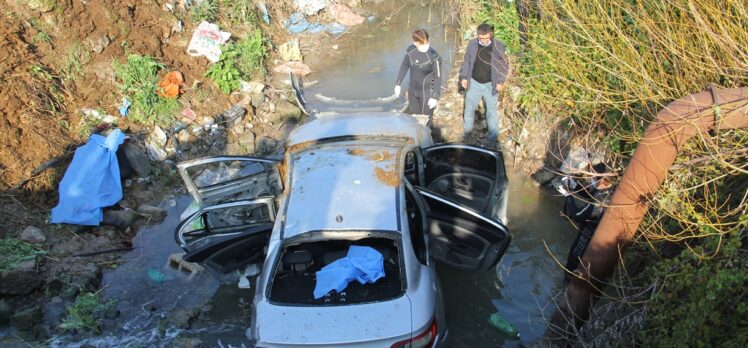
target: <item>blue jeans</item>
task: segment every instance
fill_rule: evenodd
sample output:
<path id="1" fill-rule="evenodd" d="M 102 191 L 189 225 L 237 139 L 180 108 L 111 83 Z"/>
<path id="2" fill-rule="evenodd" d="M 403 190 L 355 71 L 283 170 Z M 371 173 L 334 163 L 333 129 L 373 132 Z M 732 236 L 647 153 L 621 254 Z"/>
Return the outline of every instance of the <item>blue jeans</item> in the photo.
<path id="1" fill-rule="evenodd" d="M 464 119 L 463 130 L 463 136 L 465 136 L 473 130 L 475 116 L 475 112 L 482 97 L 486 104 L 486 119 L 488 126 L 488 141 L 494 143 L 498 135 L 499 125 L 498 110 L 498 95 L 493 95 L 494 87 L 491 82 L 481 84 L 471 79 L 470 83 L 466 92 L 465 99 Z"/>

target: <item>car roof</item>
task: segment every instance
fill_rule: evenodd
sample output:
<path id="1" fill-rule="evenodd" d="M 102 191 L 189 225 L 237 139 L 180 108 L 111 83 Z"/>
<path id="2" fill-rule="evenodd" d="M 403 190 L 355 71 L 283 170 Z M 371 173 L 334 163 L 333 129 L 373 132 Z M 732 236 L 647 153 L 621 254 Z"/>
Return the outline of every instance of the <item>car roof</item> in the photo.
<path id="1" fill-rule="evenodd" d="M 308 148 L 300 152 L 290 154 L 292 165 L 283 232 L 283 238 L 290 238 L 308 231 L 361 230 L 380 230 L 399 231 L 398 198 L 398 189 L 400 185 L 400 178 L 398 166 L 399 145 L 365 144 L 361 142 L 331 143 L 319 148 Z"/>
<path id="2" fill-rule="evenodd" d="M 412 143 L 419 144 L 428 136 L 429 130 L 423 126 L 412 116 L 400 113 L 390 112 L 373 112 L 367 113 L 348 114 L 329 116 L 311 121 L 300 126 L 290 133 L 287 142 L 287 147 L 321 139 L 348 136 L 373 136 L 409 138 Z"/>

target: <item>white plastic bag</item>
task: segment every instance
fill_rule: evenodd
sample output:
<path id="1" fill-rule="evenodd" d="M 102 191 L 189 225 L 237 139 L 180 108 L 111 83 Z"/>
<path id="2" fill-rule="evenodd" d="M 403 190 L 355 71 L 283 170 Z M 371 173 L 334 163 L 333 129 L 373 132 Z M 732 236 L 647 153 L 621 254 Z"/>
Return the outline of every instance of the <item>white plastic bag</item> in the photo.
<path id="1" fill-rule="evenodd" d="M 204 56 L 213 63 L 218 62 L 221 54 L 221 45 L 227 41 L 231 37 L 231 33 L 220 31 L 218 25 L 210 23 L 206 21 L 202 21 L 194 31 L 186 52 L 193 57 Z"/>

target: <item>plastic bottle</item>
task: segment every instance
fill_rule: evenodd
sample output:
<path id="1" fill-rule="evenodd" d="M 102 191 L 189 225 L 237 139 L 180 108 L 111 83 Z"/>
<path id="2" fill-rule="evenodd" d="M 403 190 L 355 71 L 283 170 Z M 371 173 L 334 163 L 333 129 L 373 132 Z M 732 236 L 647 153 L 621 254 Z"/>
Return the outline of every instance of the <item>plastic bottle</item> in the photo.
<path id="1" fill-rule="evenodd" d="M 492 325 L 498 329 L 503 333 L 513 339 L 519 339 L 520 335 L 519 331 L 510 323 L 499 315 L 499 312 L 493 314 L 489 317 L 489 321 L 491 325 Z"/>

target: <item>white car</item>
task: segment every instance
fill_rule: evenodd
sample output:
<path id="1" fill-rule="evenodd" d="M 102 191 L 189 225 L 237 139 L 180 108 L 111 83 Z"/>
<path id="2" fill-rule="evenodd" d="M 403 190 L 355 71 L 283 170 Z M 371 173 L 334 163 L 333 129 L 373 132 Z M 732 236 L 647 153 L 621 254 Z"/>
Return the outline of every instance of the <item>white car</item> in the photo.
<path id="1" fill-rule="evenodd" d="M 217 276 L 243 270 L 247 265 L 263 263 L 256 282 L 253 312 L 248 336 L 259 347 L 434 347 L 443 343 L 447 335 L 441 291 L 435 268 L 436 261 L 466 272 L 484 272 L 497 264 L 508 247 L 511 237 L 505 225 L 508 185 L 501 153 L 477 147 L 457 144 L 433 145 L 429 130 L 409 115 L 394 113 L 369 113 L 335 116 L 318 119 L 300 126 L 290 134 L 283 160 L 230 156 L 204 158 L 180 163 L 178 167 L 188 189 L 200 206 L 200 210 L 183 220 L 175 232 L 176 241 L 186 252 L 185 261 L 200 263 Z M 371 284 L 350 283 L 342 292 L 333 291 L 318 299 L 313 296 L 317 270 L 344 256 L 351 245 L 371 247 L 383 255 L 384 277 Z"/>

